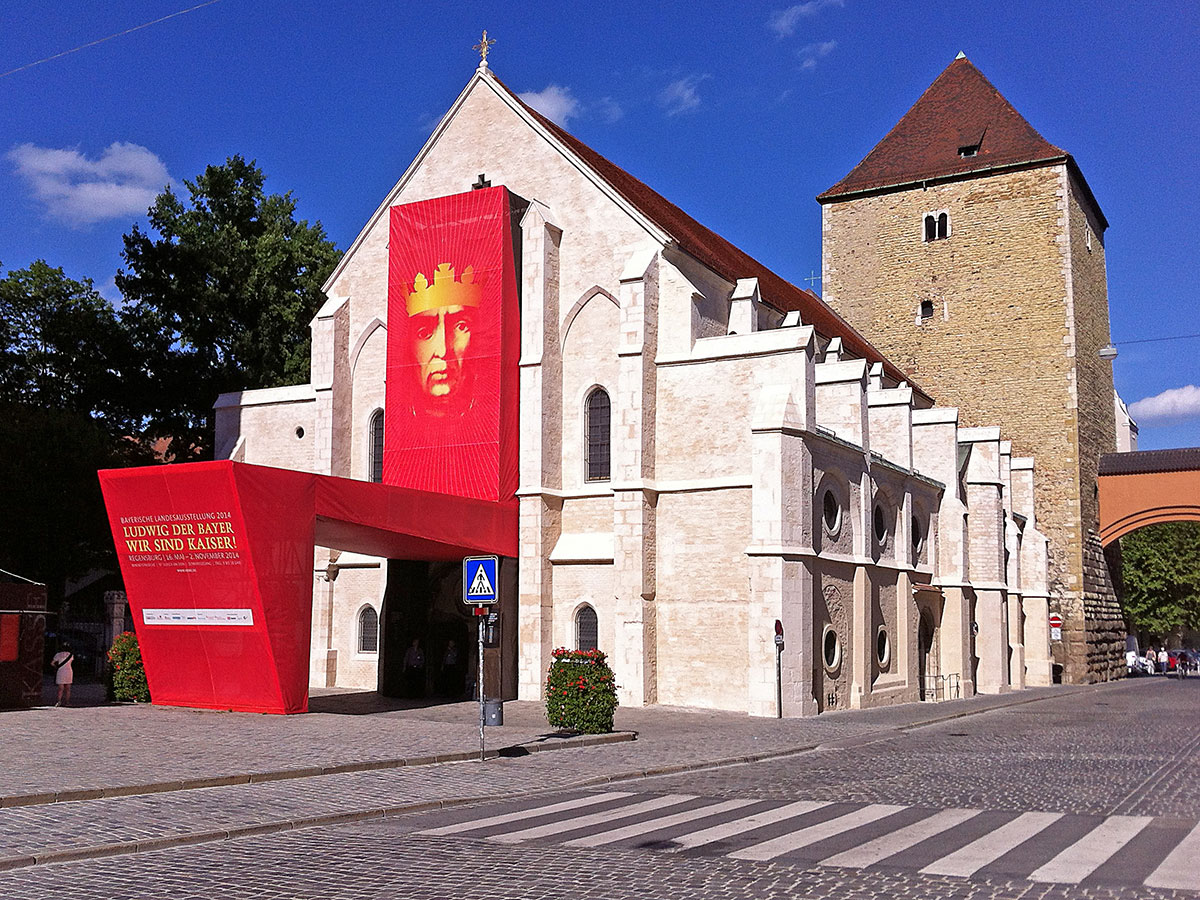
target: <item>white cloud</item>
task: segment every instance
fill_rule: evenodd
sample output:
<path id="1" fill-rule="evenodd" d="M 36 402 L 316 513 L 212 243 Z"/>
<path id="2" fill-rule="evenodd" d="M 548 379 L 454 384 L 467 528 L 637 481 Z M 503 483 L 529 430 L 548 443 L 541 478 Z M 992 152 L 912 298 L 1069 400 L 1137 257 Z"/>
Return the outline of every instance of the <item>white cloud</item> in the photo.
<path id="1" fill-rule="evenodd" d="M 572 94 L 568 87 L 551 84 L 544 89 L 536 92 L 527 92 L 519 94 L 520 99 L 537 111 L 562 127 L 566 127 L 568 120 L 578 115 L 580 108 L 579 102 Z"/>
<path id="2" fill-rule="evenodd" d="M 837 46 L 837 41 L 828 41 L 809 44 L 801 48 L 798 53 L 802 61 L 801 68 L 807 70 L 815 68 L 818 60 L 828 56 Z"/>
<path id="3" fill-rule="evenodd" d="M 601 120 L 607 124 L 613 124 L 621 119 L 624 114 L 623 108 L 612 97 L 604 97 L 595 104 L 595 109 Z"/>
<path id="4" fill-rule="evenodd" d="M 1194 419 L 1200 419 L 1200 386 L 1188 385 L 1179 388 L 1169 389 L 1157 395 L 1139 400 L 1129 406 L 1129 412 L 1139 425 L 1153 425 L 1173 423 Z"/>
<path id="5" fill-rule="evenodd" d="M 668 116 L 674 116 L 695 109 L 700 105 L 701 101 L 698 91 L 699 84 L 711 76 L 707 75 L 690 75 L 672 82 L 658 94 L 658 103 L 666 112 Z"/>
<path id="6" fill-rule="evenodd" d="M 35 197 L 43 203 L 47 216 L 75 227 L 90 225 L 104 220 L 144 214 L 157 195 L 171 181 L 165 164 L 147 148 L 131 143 L 114 142 L 96 159 L 89 159 L 77 150 L 46 148 L 27 143 L 14 147 L 7 155 L 19 175 L 27 181 Z"/>
<path id="7" fill-rule="evenodd" d="M 780 38 L 792 36 L 796 31 L 802 18 L 813 17 L 823 9 L 830 7 L 843 7 L 846 0 L 809 0 L 773 13 L 768 22 L 768 27 L 777 34 Z"/>

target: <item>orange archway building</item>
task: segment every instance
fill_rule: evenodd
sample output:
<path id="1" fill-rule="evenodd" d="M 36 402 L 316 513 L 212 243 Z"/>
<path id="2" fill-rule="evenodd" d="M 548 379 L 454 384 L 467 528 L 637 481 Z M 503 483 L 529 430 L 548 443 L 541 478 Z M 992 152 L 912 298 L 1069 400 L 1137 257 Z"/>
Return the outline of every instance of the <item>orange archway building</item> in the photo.
<path id="1" fill-rule="evenodd" d="M 1101 544 L 1107 545 L 1142 526 L 1175 521 L 1200 521 L 1200 447 L 1107 454 L 1100 461 L 1098 484 L 1100 507 Z"/>

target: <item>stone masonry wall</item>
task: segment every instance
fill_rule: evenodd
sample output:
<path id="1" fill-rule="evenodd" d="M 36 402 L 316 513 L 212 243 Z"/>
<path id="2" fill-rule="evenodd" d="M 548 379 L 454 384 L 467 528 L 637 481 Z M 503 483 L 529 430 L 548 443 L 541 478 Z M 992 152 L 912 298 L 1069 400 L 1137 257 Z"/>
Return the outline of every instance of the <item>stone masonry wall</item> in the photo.
<path id="1" fill-rule="evenodd" d="M 962 426 L 1003 425 L 1017 455 L 1036 457 L 1038 469 L 1036 507 L 1040 527 L 1050 539 L 1051 592 L 1068 622 L 1064 676 L 1071 682 L 1103 677 L 1104 664 L 1089 665 L 1088 630 L 1084 613 L 1085 578 L 1084 545 L 1095 517 L 1093 488 L 1097 453 L 1113 446 L 1111 401 L 1100 411 L 1098 397 L 1111 397 L 1111 369 L 1094 354 L 1107 340 L 1107 300 L 1103 274 L 1103 249 L 1095 227 L 1089 259 L 1078 263 L 1071 219 L 1085 220 L 1077 198 L 1068 189 L 1065 165 L 1026 170 L 828 204 L 822 209 L 824 298 L 942 405 L 959 407 Z M 924 213 L 948 210 L 951 236 L 930 242 L 921 240 Z M 931 301 L 934 315 L 922 318 L 921 301 Z"/>
<path id="2" fill-rule="evenodd" d="M 1096 488 L 1099 456 L 1116 449 L 1115 409 L 1109 399 L 1113 393 L 1112 363 L 1099 357 L 1099 350 L 1110 342 L 1104 240 L 1097 218 L 1088 215 L 1089 204 L 1077 181 L 1064 172 L 1067 193 L 1073 306 L 1075 315 L 1078 420 L 1083 548 L 1083 614 L 1087 632 L 1087 676 L 1089 680 L 1109 680 L 1122 674 L 1125 626 L 1109 569 L 1099 539 L 1099 508 Z"/>

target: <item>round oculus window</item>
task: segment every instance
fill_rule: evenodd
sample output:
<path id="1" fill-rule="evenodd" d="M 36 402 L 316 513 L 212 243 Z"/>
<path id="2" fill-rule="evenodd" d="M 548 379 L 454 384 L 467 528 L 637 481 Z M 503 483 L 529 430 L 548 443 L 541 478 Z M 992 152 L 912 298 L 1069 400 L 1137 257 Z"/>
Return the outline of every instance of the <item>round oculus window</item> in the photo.
<path id="1" fill-rule="evenodd" d="M 831 671 L 836 670 L 840 662 L 840 642 L 837 634 L 832 626 L 827 626 L 824 633 L 823 640 L 823 655 L 826 668 Z"/>
<path id="2" fill-rule="evenodd" d="M 877 659 L 881 668 L 886 668 L 890 660 L 890 641 L 886 629 L 880 628 L 877 635 Z"/>
<path id="3" fill-rule="evenodd" d="M 295 435 L 297 439 L 302 439 L 305 435 L 305 431 L 303 427 L 295 427 Z"/>
<path id="4" fill-rule="evenodd" d="M 836 536 L 840 528 L 841 506 L 836 496 L 832 490 L 825 490 L 823 498 L 823 521 L 826 532 L 832 536 Z"/>

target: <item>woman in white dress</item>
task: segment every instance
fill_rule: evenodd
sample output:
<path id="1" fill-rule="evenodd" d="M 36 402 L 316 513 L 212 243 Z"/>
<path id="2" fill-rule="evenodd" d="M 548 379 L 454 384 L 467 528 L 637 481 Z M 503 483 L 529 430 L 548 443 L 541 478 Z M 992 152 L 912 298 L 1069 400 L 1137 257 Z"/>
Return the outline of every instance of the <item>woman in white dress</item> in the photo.
<path id="1" fill-rule="evenodd" d="M 59 652 L 52 658 L 51 663 L 56 672 L 55 679 L 58 691 L 56 706 L 69 705 L 71 688 L 73 680 L 73 672 L 72 665 L 73 655 L 68 646 L 64 644 Z"/>

